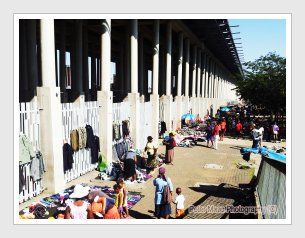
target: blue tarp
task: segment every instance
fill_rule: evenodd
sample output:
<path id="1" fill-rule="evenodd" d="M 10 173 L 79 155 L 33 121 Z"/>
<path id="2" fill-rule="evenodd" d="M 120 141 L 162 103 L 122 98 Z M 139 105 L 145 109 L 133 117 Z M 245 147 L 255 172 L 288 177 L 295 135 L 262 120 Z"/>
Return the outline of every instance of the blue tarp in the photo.
<path id="1" fill-rule="evenodd" d="M 242 148 L 240 149 L 240 153 L 243 155 L 249 153 L 253 153 L 257 154 L 259 153 L 266 157 L 270 159 L 273 159 L 282 162 L 286 163 L 286 156 L 284 154 L 278 153 L 272 150 L 270 150 L 264 147 L 261 147 L 257 148 Z"/>

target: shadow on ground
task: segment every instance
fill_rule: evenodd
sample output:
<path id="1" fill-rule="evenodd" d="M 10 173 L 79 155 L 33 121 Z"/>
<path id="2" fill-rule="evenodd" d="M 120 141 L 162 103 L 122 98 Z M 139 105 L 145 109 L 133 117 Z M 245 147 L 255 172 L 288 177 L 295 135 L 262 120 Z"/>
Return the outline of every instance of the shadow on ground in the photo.
<path id="1" fill-rule="evenodd" d="M 222 183 L 218 185 L 213 185 L 205 184 L 198 187 L 190 187 L 193 191 L 205 194 L 205 195 L 193 204 L 193 205 L 186 209 L 185 219 L 189 219 L 225 219 L 223 218 L 232 219 L 257 219 L 257 215 L 253 212 L 246 213 L 242 213 L 230 212 L 229 210 L 225 210 L 229 212 L 215 212 L 215 210 L 204 210 L 204 208 L 212 207 L 219 208 L 227 207 L 231 207 L 235 208 L 240 206 L 244 208 L 249 207 L 254 207 L 255 203 L 254 194 L 252 188 L 253 180 L 248 184 L 241 184 L 238 186 Z M 197 208 L 200 208 L 200 210 L 193 210 Z"/>
<path id="2" fill-rule="evenodd" d="M 141 213 L 137 211 L 131 210 L 129 210 L 129 214 L 132 218 L 137 219 L 156 219 L 153 215 L 153 213 L 151 216 L 146 214 Z"/>

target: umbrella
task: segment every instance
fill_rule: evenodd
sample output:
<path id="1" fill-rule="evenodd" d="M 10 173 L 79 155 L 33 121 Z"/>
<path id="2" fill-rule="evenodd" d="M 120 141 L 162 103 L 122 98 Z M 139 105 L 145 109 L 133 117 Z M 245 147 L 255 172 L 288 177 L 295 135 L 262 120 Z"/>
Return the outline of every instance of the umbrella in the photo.
<path id="1" fill-rule="evenodd" d="M 226 107 L 223 107 L 219 110 L 225 112 L 231 111 L 230 110 L 230 108 Z"/>
<path id="2" fill-rule="evenodd" d="M 191 120 L 195 121 L 196 120 L 196 116 L 192 114 L 188 113 L 183 115 L 182 114 L 181 120 L 185 120 L 186 121 Z"/>

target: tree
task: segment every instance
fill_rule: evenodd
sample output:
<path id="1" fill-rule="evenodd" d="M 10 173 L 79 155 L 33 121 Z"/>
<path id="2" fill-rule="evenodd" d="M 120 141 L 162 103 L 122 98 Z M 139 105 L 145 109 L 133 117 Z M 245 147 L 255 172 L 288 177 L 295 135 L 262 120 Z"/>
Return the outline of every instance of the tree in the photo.
<path id="1" fill-rule="evenodd" d="M 262 56 L 254 61 L 252 63 L 251 61 L 244 63 L 244 71 L 245 75 L 244 79 L 239 79 L 237 82 L 237 87 L 235 88 L 238 96 L 249 104 L 261 109 L 261 111 L 269 112 L 272 114 L 278 115 L 278 113 L 285 114 L 286 110 L 286 58 L 280 56 L 275 53 L 270 52 L 266 56 Z"/>

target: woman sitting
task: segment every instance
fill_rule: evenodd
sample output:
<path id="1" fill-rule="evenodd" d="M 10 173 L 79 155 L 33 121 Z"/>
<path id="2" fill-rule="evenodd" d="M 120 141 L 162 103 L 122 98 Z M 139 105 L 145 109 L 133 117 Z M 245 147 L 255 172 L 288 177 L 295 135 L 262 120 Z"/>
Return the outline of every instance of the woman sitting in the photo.
<path id="1" fill-rule="evenodd" d="M 66 209 L 64 218 L 67 219 L 94 219 L 93 213 L 92 212 L 91 205 L 89 202 L 85 201 L 85 199 L 88 195 L 90 187 L 82 187 L 84 186 L 78 184 L 74 187 L 74 191 L 73 192 L 69 197 L 75 199 L 75 201 L 68 204 L 67 208 Z"/>

